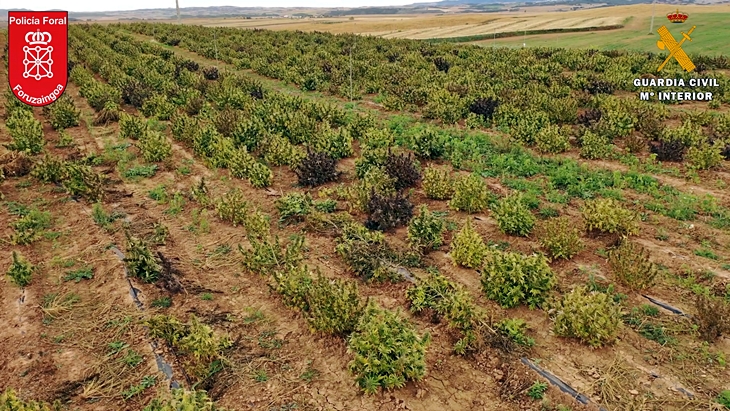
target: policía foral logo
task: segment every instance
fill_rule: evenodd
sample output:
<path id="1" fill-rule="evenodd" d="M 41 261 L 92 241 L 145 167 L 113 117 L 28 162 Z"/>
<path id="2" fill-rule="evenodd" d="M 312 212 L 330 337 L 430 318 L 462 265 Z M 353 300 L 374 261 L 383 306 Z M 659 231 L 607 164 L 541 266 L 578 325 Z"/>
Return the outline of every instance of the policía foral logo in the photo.
<path id="1" fill-rule="evenodd" d="M 68 11 L 8 11 L 8 76 L 11 89 L 16 97 L 28 105 L 39 107 L 51 104 L 61 96 L 67 84 L 68 42 Z"/>

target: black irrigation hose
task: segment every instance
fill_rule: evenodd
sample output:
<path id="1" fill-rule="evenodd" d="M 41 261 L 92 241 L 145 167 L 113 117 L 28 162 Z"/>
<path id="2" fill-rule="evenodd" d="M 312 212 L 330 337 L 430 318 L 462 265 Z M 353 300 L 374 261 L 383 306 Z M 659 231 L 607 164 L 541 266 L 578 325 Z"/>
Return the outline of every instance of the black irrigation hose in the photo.
<path id="1" fill-rule="evenodd" d="M 172 367 L 161 355 L 157 353 L 158 347 L 157 343 L 153 339 L 150 343 L 155 359 L 159 371 L 163 373 L 170 382 L 170 388 L 175 389 L 180 388 L 180 383 L 173 378 L 173 374 Z M 139 310 L 144 310 L 142 302 L 138 299 L 138 289 L 135 288 L 130 280 L 126 265 L 123 266 L 125 277 L 129 285 L 130 294 L 135 304 Z M 111 246 L 110 248 L 123 263 L 125 257 L 123 253 L 115 246 Z M 72 196 L 71 199 L 76 202 L 80 203 L 78 196 Z M 20 303 L 23 303 L 24 299 L 24 295 L 22 295 Z M 126 216 L 124 221 L 129 222 L 129 220 Z"/>
<path id="2" fill-rule="evenodd" d="M 400 266 L 395 269 L 397 273 L 403 277 L 403 279 L 415 284 L 417 280 L 416 279 L 406 268 Z"/>
<path id="3" fill-rule="evenodd" d="M 674 307 L 655 299 L 649 296 L 642 294 L 643 297 L 647 299 L 654 304 L 659 306 L 675 314 L 686 317 L 691 318 L 691 316 Z"/>
<path id="4" fill-rule="evenodd" d="M 553 375 L 536 365 L 526 358 L 521 358 L 521 362 L 526 365 L 545 378 L 552 384 L 558 387 L 561 391 L 570 395 L 579 402 L 586 405 L 590 402 L 590 399 L 584 395 L 579 393 L 571 387 L 569 386 L 557 377 Z M 690 399 L 694 399 L 695 395 L 682 387 L 675 387 L 676 390 L 686 395 Z M 652 376 L 656 378 L 661 378 L 659 375 L 652 373 Z M 607 410 L 599 405 L 599 409 L 602 411 L 607 411 Z"/>
<path id="5" fill-rule="evenodd" d="M 529 367 L 537 373 L 548 380 L 552 384 L 559 388 L 563 392 L 569 395 L 582 404 L 587 405 L 590 401 L 588 397 L 578 392 L 557 377 L 536 365 L 528 359 L 523 357 L 521 358 L 521 362 Z M 604 408 L 599 406 L 600 411 L 608 411 Z"/>
<path id="6" fill-rule="evenodd" d="M 694 394 L 685 389 L 681 387 L 676 387 L 676 389 L 686 395 L 688 398 L 693 399 L 695 398 Z"/>
<path id="7" fill-rule="evenodd" d="M 165 360 L 161 355 L 157 353 L 158 347 L 157 343 L 155 341 L 151 341 L 150 343 L 156 362 L 158 368 L 166 377 L 170 382 L 170 388 L 177 389 L 175 388 L 180 388 L 180 384 L 175 380 L 173 378 L 173 373 L 171 365 L 165 361 Z M 130 294 L 138 309 L 143 310 L 143 303 L 139 300 L 138 295 L 139 290 L 134 287 L 129 277 L 126 265 L 124 268 L 125 277 L 129 285 Z M 121 261 L 124 261 L 125 256 L 116 246 L 112 246 L 111 249 Z"/>

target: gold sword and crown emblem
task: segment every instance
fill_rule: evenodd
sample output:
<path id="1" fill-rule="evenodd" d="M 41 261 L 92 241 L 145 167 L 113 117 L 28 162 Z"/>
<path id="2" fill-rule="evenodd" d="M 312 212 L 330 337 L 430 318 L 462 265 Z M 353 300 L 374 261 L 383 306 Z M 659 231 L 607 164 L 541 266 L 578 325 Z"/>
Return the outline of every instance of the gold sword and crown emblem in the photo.
<path id="1" fill-rule="evenodd" d="M 662 39 L 657 41 L 658 48 L 662 50 L 667 49 L 671 52 L 666 59 L 658 68 L 657 72 L 661 71 L 668 62 L 674 57 L 683 69 L 689 72 L 695 69 L 695 66 L 681 47 L 686 40 L 692 41 L 690 34 L 695 30 L 696 26 L 694 26 L 686 33 L 682 32 L 683 37 L 679 44 L 665 26 L 661 26 L 657 31 Z"/>

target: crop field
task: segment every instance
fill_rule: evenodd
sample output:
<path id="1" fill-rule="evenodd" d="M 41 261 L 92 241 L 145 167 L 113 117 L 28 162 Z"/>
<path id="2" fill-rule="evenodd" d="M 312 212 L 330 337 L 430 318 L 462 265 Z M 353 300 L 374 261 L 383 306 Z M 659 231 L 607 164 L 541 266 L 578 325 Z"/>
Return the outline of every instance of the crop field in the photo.
<path id="1" fill-rule="evenodd" d="M 692 89 L 713 92 L 714 101 L 671 104 L 639 100 L 632 79 L 653 74 L 665 56 L 632 52 L 535 48 L 515 49 L 349 35 L 142 23 L 126 24 L 74 24 L 69 27 L 69 83 L 63 98 L 42 109 L 22 105 L 8 89 L 6 63 L 0 76 L 0 220 L 0 269 L 6 279 L 0 284 L 0 410 L 279 410 L 552 410 L 719 410 L 730 407 L 730 152 L 730 59 L 726 56 L 694 56 L 697 72 L 687 74 L 672 61 L 662 77 L 714 77 L 720 86 Z"/>
<path id="2" fill-rule="evenodd" d="M 445 15 L 436 17 L 419 15 L 371 17 L 356 17 L 351 21 L 346 18 L 332 18 L 301 21 L 288 19 L 224 20 L 216 19 L 202 20 L 192 22 L 212 26 L 247 28 L 257 28 L 293 30 L 314 30 L 340 33 L 351 32 L 389 38 L 425 39 L 438 38 L 453 38 L 507 32 L 514 32 L 528 30 L 565 28 L 569 29 L 620 25 L 627 18 L 623 15 L 594 17 L 585 14 L 565 13 L 533 13 L 527 14 L 520 13 L 500 14 L 487 14 Z"/>
<path id="3" fill-rule="evenodd" d="M 725 39 L 730 35 L 730 28 L 725 24 L 730 17 L 730 7 L 726 7 L 723 11 L 711 12 L 705 11 L 701 8 L 690 14 L 690 18 L 683 24 L 670 24 L 664 15 L 672 9 L 668 6 L 664 6 L 661 13 L 657 12 L 654 25 L 654 32 L 650 34 L 651 16 L 641 14 L 632 18 L 624 24 L 622 28 L 612 30 L 575 33 L 549 33 L 493 39 L 484 39 L 472 42 L 483 46 L 512 47 L 522 47 L 524 42 L 528 47 L 556 47 L 612 50 L 619 49 L 652 52 L 659 52 L 655 42 L 659 39 L 656 29 L 662 25 L 667 25 L 674 36 L 681 36 L 682 31 L 687 32 L 692 26 L 696 26 L 691 43 L 687 42 L 687 52 L 693 54 L 719 55 L 728 53 Z"/>
<path id="4" fill-rule="evenodd" d="M 730 5 L 686 5 L 681 7 L 681 11 L 688 13 L 690 17 L 684 24 L 670 24 L 664 15 L 675 10 L 677 6 L 668 4 L 655 5 L 655 31 L 649 35 L 653 5 L 638 5 L 592 8 L 570 11 L 557 11 L 556 6 L 529 7 L 516 12 L 474 13 L 446 13 L 442 15 L 381 15 L 327 18 L 307 19 L 238 19 L 234 18 L 218 19 L 192 19 L 187 23 L 196 25 L 243 28 L 250 29 L 320 31 L 338 34 L 351 33 L 391 38 L 426 39 L 436 39 L 470 43 L 489 47 L 493 46 L 519 48 L 524 44 L 528 47 L 555 47 L 610 50 L 619 49 L 652 52 L 657 52 L 656 42 L 659 38 L 656 29 L 662 25 L 667 25 L 676 38 L 693 25 L 697 26 L 692 42 L 687 43 L 687 53 L 713 55 L 727 53 L 726 39 L 730 36 L 730 28 L 726 23 L 730 17 Z M 557 29 L 565 31 L 559 33 L 542 31 Z"/>

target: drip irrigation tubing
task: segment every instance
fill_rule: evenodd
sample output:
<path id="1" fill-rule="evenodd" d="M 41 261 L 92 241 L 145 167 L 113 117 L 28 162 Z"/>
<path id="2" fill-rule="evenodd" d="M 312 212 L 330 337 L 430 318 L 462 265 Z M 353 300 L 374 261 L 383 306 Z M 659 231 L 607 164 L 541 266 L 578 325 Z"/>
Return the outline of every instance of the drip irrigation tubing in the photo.
<path id="1" fill-rule="evenodd" d="M 180 388 L 180 384 L 173 378 L 172 366 L 157 352 L 159 347 L 155 341 L 150 341 L 150 345 L 152 349 L 158 369 L 163 373 L 170 382 L 170 388 L 177 389 L 175 388 Z M 138 309 L 143 311 L 144 309 L 143 305 L 138 296 L 140 290 L 136 289 L 130 280 L 126 266 L 124 268 L 125 278 L 128 282 L 130 295 Z M 125 255 L 115 246 L 109 247 L 121 261 L 124 261 Z"/>
<path id="2" fill-rule="evenodd" d="M 172 366 L 166 361 L 162 355 L 158 353 L 159 347 L 157 343 L 152 340 L 150 344 L 159 371 L 162 372 L 170 383 L 170 388 L 174 389 L 181 388 L 179 382 L 173 378 L 173 373 Z M 143 305 L 138 296 L 140 290 L 134 287 L 129 277 L 129 274 L 126 265 L 123 265 L 124 272 L 129 288 L 130 294 L 135 304 L 140 311 L 144 311 Z M 119 259 L 120 261 L 124 262 L 125 256 L 115 245 L 108 248 L 110 248 Z M 79 196 L 72 196 L 71 199 L 80 204 Z M 126 215 L 123 220 L 129 223 L 130 221 Z M 145 331 L 149 329 L 144 326 Z"/>
<path id="3" fill-rule="evenodd" d="M 559 388 L 563 392 L 569 395 L 582 404 L 586 405 L 591 402 L 588 397 L 578 392 L 554 375 L 538 366 L 528 359 L 523 357 L 521 358 L 521 362 L 546 379 L 552 384 Z M 600 411 L 608 411 L 604 408 L 599 406 Z"/>
<path id="4" fill-rule="evenodd" d="M 686 317 L 691 318 L 691 316 L 678 309 L 658 300 L 655 299 L 649 296 L 643 294 L 641 295 L 652 303 L 661 307 L 675 314 Z"/>

